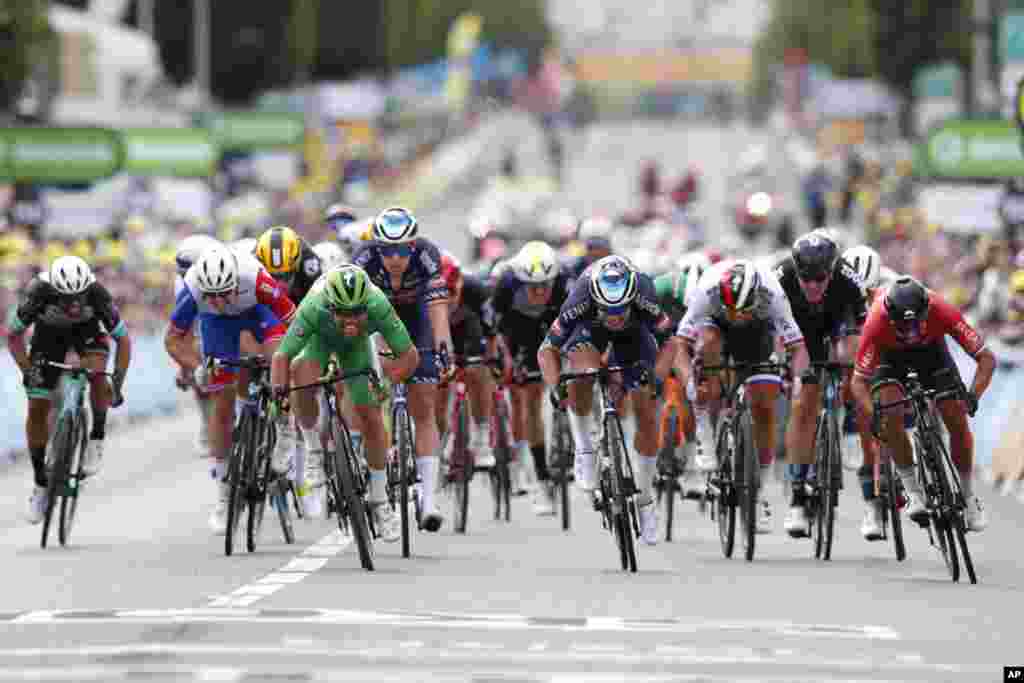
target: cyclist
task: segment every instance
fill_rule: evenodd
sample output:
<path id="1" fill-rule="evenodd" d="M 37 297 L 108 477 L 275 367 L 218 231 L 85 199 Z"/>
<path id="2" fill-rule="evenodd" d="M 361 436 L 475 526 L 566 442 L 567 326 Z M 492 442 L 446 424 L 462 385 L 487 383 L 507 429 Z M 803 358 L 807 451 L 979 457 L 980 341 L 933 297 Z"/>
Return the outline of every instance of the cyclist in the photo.
<path id="1" fill-rule="evenodd" d="M 346 254 L 346 259 L 350 258 L 361 242 L 361 234 L 367 226 L 359 220 L 355 211 L 346 205 L 340 204 L 333 204 L 325 211 L 323 220 L 324 226 L 336 235 L 340 246 Z"/>
<path id="2" fill-rule="evenodd" d="M 525 244 L 498 280 L 490 306 L 500 338 L 499 344 L 504 353 L 504 364 L 512 380 L 515 373 L 513 369 L 524 372 L 538 372 L 538 351 L 568 294 L 568 275 L 560 269 L 557 255 L 553 248 L 544 242 L 535 241 Z M 543 416 L 542 416 L 544 383 L 517 384 L 513 382 L 510 386 L 512 399 L 512 430 L 516 463 L 516 479 L 521 483 L 523 478 L 520 472 L 531 455 L 540 488 L 533 503 L 537 515 L 554 515 L 554 485 L 551 481 L 547 465 Z"/>
<path id="3" fill-rule="evenodd" d="M 651 277 L 637 271 L 628 260 L 617 256 L 608 256 L 591 265 L 575 283 L 538 352 L 538 361 L 546 383 L 557 388 L 564 352 L 573 371 L 596 369 L 601 365 L 603 352 L 610 350 L 608 364 L 633 365 L 620 376 L 622 395 L 631 398 L 638 422 L 632 449 L 636 452 L 636 485 L 639 492 L 638 508 L 644 542 L 650 544 L 657 543 L 657 516 L 652 493 L 657 451 L 655 401 L 648 391 L 637 391 L 652 368 L 657 378 L 663 380 L 671 369 L 678 345 L 671 342 L 659 351 L 654 336 L 671 328 L 671 321 L 658 305 Z M 586 491 L 595 488 L 595 454 L 591 431 L 593 382 L 579 381 L 569 385 L 569 420 L 576 452 L 575 479 Z"/>
<path id="4" fill-rule="evenodd" d="M 80 357 L 82 366 L 99 371 L 106 371 L 111 336 L 117 344 L 113 382 L 114 392 L 104 376 L 90 377 L 90 394 L 93 422 L 82 464 L 83 473 L 87 476 L 96 475 L 102 463 L 107 413 L 114 397 L 120 395 L 131 359 L 132 341 L 109 291 L 97 281 L 88 264 L 80 257 L 68 255 L 54 259 L 47 273 L 40 274 L 29 283 L 21 301 L 8 321 L 8 346 L 14 360 L 22 374 L 28 400 L 26 438 L 32 463 L 35 486 L 29 502 L 28 521 L 34 525 L 43 520 L 47 502 L 45 458 L 50 426 L 51 395 L 59 380 L 61 370 L 46 365 L 47 361 L 63 363 L 68 352 L 73 349 Z M 26 347 L 25 333 L 34 326 L 30 347 Z"/>
<path id="5" fill-rule="evenodd" d="M 776 267 L 774 273 L 790 303 L 794 318 L 803 335 L 808 355 L 812 362 L 828 361 L 831 350 L 825 346 L 825 337 L 831 338 L 836 352 L 835 360 L 852 360 L 855 354 L 860 331 L 867 313 L 863 282 L 855 270 L 840 258 L 838 245 L 821 230 L 815 230 L 794 241 L 789 255 Z M 793 394 L 785 438 L 792 492 L 790 507 L 783 526 L 790 536 L 797 538 L 808 536 L 810 531 L 805 505 L 807 475 L 815 456 L 816 419 L 821 408 L 822 394 L 818 372 L 809 369 L 802 374 L 801 390 Z M 794 373 L 804 369 L 797 367 Z"/>
<path id="6" fill-rule="evenodd" d="M 858 469 L 858 476 L 865 505 L 865 512 L 860 531 L 867 541 L 882 540 L 882 509 L 874 494 L 873 469 L 878 453 L 878 442 L 866 431 L 861 434 L 861 450 L 863 454 L 863 462 Z M 860 277 L 864 286 L 868 305 L 872 303 L 882 282 L 882 267 L 880 255 L 873 249 L 863 244 L 849 249 L 843 253 L 842 259 L 854 269 Z M 846 406 L 846 418 L 844 422 L 844 431 L 849 433 L 857 428 L 855 417 L 854 404 L 851 397 Z"/>
<path id="7" fill-rule="evenodd" d="M 441 272 L 441 256 L 438 247 L 430 241 L 419 236 L 419 225 L 413 214 L 404 208 L 396 207 L 383 210 L 374 220 L 373 241 L 363 244 L 353 256 L 353 263 L 365 270 L 371 281 L 381 289 L 394 306 L 399 317 L 405 325 L 419 351 L 419 365 L 410 380 L 408 403 L 409 412 L 415 426 L 417 469 L 421 482 L 420 492 L 423 514 L 421 527 L 430 532 L 438 532 L 444 520 L 434 501 L 437 468 L 440 452 L 440 438 L 434 412 L 437 400 L 439 372 L 449 379 L 453 371 L 447 355 L 452 347 L 448 316 L 448 290 Z M 307 458 L 307 472 L 311 463 Z"/>
<path id="8" fill-rule="evenodd" d="M 571 259 L 565 264 L 565 269 L 572 280 L 579 278 L 583 272 L 594 263 L 603 258 L 612 254 L 611 238 L 613 231 L 613 225 L 610 219 L 604 216 L 592 216 L 581 220 L 577 231 L 578 237 L 584 248 L 584 254 Z"/>
<path id="9" fill-rule="evenodd" d="M 185 274 L 194 262 L 205 249 L 221 243 L 211 236 L 203 234 L 195 234 L 184 239 L 175 256 L 176 272 L 174 283 L 174 293 L 175 301 L 185 285 L 184 280 Z M 197 449 L 202 457 L 209 457 L 210 449 L 209 433 L 207 428 L 211 404 L 210 397 L 194 384 L 192 373 L 180 365 L 176 381 L 180 387 L 191 387 L 200 415 L 197 443 Z"/>
<path id="10" fill-rule="evenodd" d="M 285 287 L 285 291 L 293 302 L 298 305 L 322 273 L 322 263 L 312 247 L 291 228 L 286 226 L 276 226 L 265 231 L 258 239 L 254 252 L 255 256 L 276 281 Z"/>
<path id="11" fill-rule="evenodd" d="M 457 340 L 456 355 L 463 357 L 482 357 L 487 355 L 489 342 L 494 336 L 489 314 L 483 309 L 491 294 L 491 289 L 483 279 L 462 272 L 461 263 L 451 254 L 444 250 L 441 257 L 441 269 L 449 294 L 448 305 L 452 339 Z M 493 467 L 496 462 L 492 451 L 490 424 L 492 413 L 493 387 L 489 368 L 482 366 L 473 366 L 465 369 L 465 379 L 471 410 L 469 450 L 475 455 L 475 465 L 479 467 Z M 439 391 L 435 408 L 440 432 L 448 431 L 447 416 L 448 392 Z M 454 445 L 454 440 L 449 439 L 449 444 Z"/>
<path id="12" fill-rule="evenodd" d="M 871 424 L 872 409 L 869 382 L 873 378 L 901 378 L 909 371 L 916 371 L 925 389 L 947 390 L 958 386 L 961 380 L 956 366 L 945 344 L 944 336 L 949 335 L 977 362 L 977 369 L 966 400 L 944 400 L 937 407 L 949 434 L 950 454 L 959 469 L 967 505 L 965 520 L 970 531 L 982 531 L 987 525 L 987 518 L 974 490 L 973 471 L 973 437 L 966 417 L 976 412 L 978 401 L 988 388 L 995 366 L 995 356 L 985 345 L 984 339 L 964 318 L 960 310 L 910 276 L 901 276 L 873 302 L 864 326 L 852 386 L 859 416 L 865 416 L 865 424 Z M 914 522 L 924 523 L 927 519 L 923 490 L 915 475 L 911 445 L 902 420 L 886 419 L 883 426 L 884 440 L 891 453 L 908 497 L 906 512 Z M 880 392 L 881 401 L 887 403 L 901 398 L 898 388 L 887 387 Z"/>
<path id="13" fill-rule="evenodd" d="M 807 366 L 808 359 L 803 337 L 781 285 L 773 273 L 746 260 L 720 262 L 708 269 L 701 278 L 678 327 L 677 337 L 681 339 L 676 367 L 679 371 L 694 409 L 698 469 L 707 472 L 715 471 L 719 465 L 715 449 L 712 417 L 718 410 L 722 387 L 720 377 L 710 377 L 698 383 L 693 375 L 704 365 L 719 365 L 726 356 L 737 362 L 769 362 L 772 356 L 776 339 L 781 342 L 786 352 L 794 356 L 793 366 L 800 371 Z M 772 374 L 745 374 L 736 379 L 748 381 L 751 413 L 754 427 L 753 437 L 762 471 L 762 486 L 773 459 L 776 439 L 775 414 L 782 379 Z M 761 499 L 757 531 L 764 533 L 770 531 L 771 511 L 768 501 Z M 799 395 L 800 375 L 795 373 L 794 392 Z"/>
<path id="14" fill-rule="evenodd" d="M 332 356 L 336 356 L 341 370 L 349 373 L 372 368 L 374 352 L 370 334 L 380 333 L 398 358 L 381 361 L 384 374 L 394 382 L 402 382 L 409 378 L 419 363 L 418 353 L 406 329 L 383 292 L 371 283 L 362 268 L 348 264 L 331 270 L 318 280 L 300 306 L 286 337 L 272 357 L 271 381 L 278 399 L 284 396 L 290 377 L 300 385 L 315 383 L 325 370 Z M 369 502 L 374 515 L 375 527 L 385 541 L 394 543 L 400 536 L 400 521 L 387 500 L 385 464 L 388 441 L 380 404 L 366 376 L 346 381 L 338 388 L 347 387 L 364 440 L 369 468 Z M 307 459 L 323 459 L 323 448 L 318 428 L 319 406 L 313 388 L 296 391 L 292 401 L 307 450 Z M 315 488 L 323 487 L 322 466 L 315 481 L 307 478 L 307 484 Z"/>
<path id="15" fill-rule="evenodd" d="M 238 374 L 235 369 L 222 367 L 210 373 L 204 360 L 211 358 L 230 360 L 239 357 L 242 331 L 252 333 L 260 352 L 268 356 L 277 346 L 295 312 L 295 307 L 282 288 L 261 265 L 256 258 L 221 245 L 216 245 L 205 250 L 184 276 L 185 286 L 177 298 L 165 339 L 165 347 L 174 361 L 193 373 L 197 385 L 213 396 L 213 405 L 208 426 L 212 444 L 210 473 L 218 488 L 217 504 L 209 520 L 211 530 L 219 534 L 225 532 L 228 487 L 225 481 L 227 458 L 231 449 L 235 410 L 235 392 L 223 390 L 233 383 Z M 286 451 L 277 448 L 271 465 L 278 474 L 286 473 L 289 464 Z M 201 351 L 196 349 L 186 336 L 198 319 Z"/>

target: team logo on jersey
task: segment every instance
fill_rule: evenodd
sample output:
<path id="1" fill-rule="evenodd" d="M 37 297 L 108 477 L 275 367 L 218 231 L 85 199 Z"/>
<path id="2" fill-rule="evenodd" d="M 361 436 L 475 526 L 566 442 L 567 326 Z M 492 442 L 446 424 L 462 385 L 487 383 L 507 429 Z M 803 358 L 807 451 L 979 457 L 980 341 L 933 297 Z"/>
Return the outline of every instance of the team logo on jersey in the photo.
<path id="1" fill-rule="evenodd" d="M 303 267 L 305 274 L 309 277 L 313 277 L 317 276 L 321 269 L 321 265 L 317 259 L 311 258 L 304 261 Z"/>

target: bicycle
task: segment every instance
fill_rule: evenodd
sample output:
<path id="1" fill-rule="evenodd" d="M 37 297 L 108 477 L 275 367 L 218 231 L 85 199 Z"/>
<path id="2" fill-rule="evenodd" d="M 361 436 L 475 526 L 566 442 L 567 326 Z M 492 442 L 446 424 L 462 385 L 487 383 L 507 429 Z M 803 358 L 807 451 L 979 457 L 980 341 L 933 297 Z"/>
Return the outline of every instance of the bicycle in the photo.
<path id="1" fill-rule="evenodd" d="M 81 482 L 85 479 L 82 469 L 82 464 L 90 430 L 91 412 L 85 400 L 89 380 L 95 376 L 113 377 L 113 373 L 92 370 L 47 360 L 46 365 L 61 370 L 66 377 L 61 392 L 58 416 L 47 459 L 47 499 L 42 528 L 40 547 L 46 548 L 56 502 L 60 498 L 58 539 L 61 546 L 66 546 L 69 541 L 75 518 Z M 120 395 L 115 395 L 113 405 L 120 405 L 123 399 Z"/>
<path id="2" fill-rule="evenodd" d="M 411 530 L 409 514 L 410 498 L 414 507 L 417 529 L 421 522 L 422 513 L 419 498 L 415 493 L 419 480 L 415 462 L 413 435 L 407 404 L 408 388 L 406 384 L 400 383 L 391 386 L 391 446 L 386 466 L 388 496 L 390 506 L 400 512 L 402 532 L 402 557 L 409 558 L 411 554 Z"/>
<path id="3" fill-rule="evenodd" d="M 752 419 L 746 391 L 747 380 L 735 381 L 740 374 L 783 374 L 788 371 L 788 363 L 764 362 L 734 362 L 715 366 L 698 367 L 697 376 L 703 378 L 710 374 L 726 375 L 727 379 L 722 379 L 724 403 L 716 425 L 715 446 L 719 464 L 718 470 L 707 474 L 705 498 L 711 503 L 710 514 L 717 522 L 723 555 L 730 559 L 734 551 L 737 509 L 739 513 L 745 559 L 752 562 L 755 552 L 757 504 L 760 485 L 760 463 L 753 446 Z"/>
<path id="4" fill-rule="evenodd" d="M 887 378 L 873 384 L 871 390 L 874 410 L 873 414 L 872 431 L 879 439 L 881 412 L 899 406 L 911 406 L 914 418 L 915 470 L 924 490 L 927 521 L 917 523 L 928 530 L 930 545 L 938 547 L 953 582 L 958 582 L 960 577 L 960 559 L 972 585 L 978 582 L 966 538 L 966 501 L 958 472 L 952 461 L 943 439 L 940 423 L 935 413 L 935 405 L 945 399 L 964 399 L 966 391 L 961 382 L 955 388 L 946 390 L 924 389 L 917 372 L 911 370 L 902 380 Z M 889 403 L 881 403 L 878 392 L 886 386 L 898 386 L 905 397 Z M 940 377 L 953 371 L 946 369 L 936 374 Z"/>
<path id="5" fill-rule="evenodd" d="M 809 384 L 824 383 L 821 408 L 817 419 L 815 433 L 815 475 L 809 485 L 810 491 L 803 501 L 811 524 L 811 531 L 816 559 L 830 560 L 833 543 L 838 496 L 843 487 L 842 476 L 841 432 L 838 414 L 841 403 L 839 394 L 844 374 L 852 369 L 852 364 L 832 361 L 817 361 L 811 363 L 803 382 Z M 830 340 L 826 340 L 826 348 L 831 348 Z"/>
<path id="6" fill-rule="evenodd" d="M 336 383 L 367 376 L 375 391 L 380 391 L 380 383 L 376 373 L 372 368 L 341 374 L 336 361 L 332 360 L 327 365 L 325 374 L 315 381 L 308 384 L 289 388 L 288 393 L 304 389 L 319 388 L 327 407 L 326 422 L 327 448 L 325 448 L 324 473 L 331 508 L 335 511 L 339 530 L 346 533 L 351 530 L 363 569 L 374 571 L 374 557 L 373 540 L 376 536 L 367 496 L 368 492 L 368 470 L 354 451 L 348 426 L 342 414 L 334 387 Z"/>
<path id="7" fill-rule="evenodd" d="M 456 357 L 454 383 L 455 391 L 449 424 L 449 438 L 453 440 L 450 463 L 448 463 L 447 484 L 453 486 L 455 498 L 455 509 L 454 528 L 455 532 L 464 534 L 467 528 L 470 491 L 470 484 L 476 469 L 474 465 L 474 455 L 469 450 L 469 411 L 465 378 L 465 369 L 486 364 L 485 358 L 478 356 L 462 358 Z M 446 388 L 442 383 L 442 391 Z"/>
<path id="8" fill-rule="evenodd" d="M 674 512 L 676 493 L 683 499 L 704 499 L 701 495 L 685 490 L 680 480 L 686 473 L 687 456 L 684 449 L 687 439 L 693 441 L 692 413 L 683 395 L 683 388 L 679 380 L 673 373 L 665 381 L 663 392 L 664 400 L 659 421 L 658 441 L 657 472 L 654 483 L 658 503 L 665 499 L 666 514 L 665 541 L 671 543 L 674 520 Z"/>
<path id="9" fill-rule="evenodd" d="M 882 514 L 882 539 L 886 540 L 889 536 L 889 527 L 891 526 L 895 554 L 898 561 L 903 561 L 907 555 L 903 536 L 900 512 L 905 502 L 905 496 L 900 478 L 896 475 L 891 457 L 880 448 L 873 467 L 873 482 L 875 498 L 879 501 Z"/>
<path id="10" fill-rule="evenodd" d="M 568 531 L 570 527 L 570 503 L 569 484 L 573 477 L 572 466 L 574 455 L 574 450 L 571 431 L 566 410 L 557 406 L 553 411 L 552 420 L 552 442 L 549 461 L 549 471 L 552 482 L 555 486 L 560 503 L 561 526 L 564 531 Z"/>
<path id="11" fill-rule="evenodd" d="M 246 546 L 249 553 L 254 552 L 264 516 L 268 494 L 273 508 L 277 511 L 285 543 L 292 544 L 295 540 L 288 499 L 289 493 L 297 506 L 297 498 L 293 482 L 286 476 L 275 473 L 271 467 L 272 456 L 277 442 L 276 422 L 270 417 L 270 405 L 273 399 L 269 378 L 270 363 L 263 356 L 243 356 L 237 360 L 217 359 L 211 358 L 207 363 L 211 370 L 221 367 L 231 367 L 247 371 L 246 387 L 240 410 L 233 429 L 233 444 L 228 463 L 227 481 L 229 488 L 224 553 L 230 557 L 234 551 L 236 536 L 243 512 L 248 511 L 246 527 Z"/>
<path id="12" fill-rule="evenodd" d="M 628 366 L 615 366 L 561 373 L 559 377 L 559 388 L 571 381 L 595 377 L 600 391 L 602 412 L 602 432 L 600 441 L 599 478 L 599 493 L 594 500 L 595 509 L 601 513 L 603 526 L 612 533 L 617 547 L 622 569 L 635 573 L 637 568 L 635 539 L 640 536 L 636 498 L 637 490 L 630 460 L 627 453 L 618 412 L 608 384 L 611 377 L 642 364 L 635 364 Z"/>
<path id="13" fill-rule="evenodd" d="M 511 400 L 509 387 L 503 382 L 501 363 L 499 359 L 491 359 L 490 364 L 495 375 L 495 382 L 492 405 L 491 429 L 492 447 L 495 458 L 495 466 L 490 469 L 489 476 L 490 487 L 494 504 L 494 521 L 510 521 L 512 489 L 510 464 L 515 456 L 513 452 L 511 422 Z"/>

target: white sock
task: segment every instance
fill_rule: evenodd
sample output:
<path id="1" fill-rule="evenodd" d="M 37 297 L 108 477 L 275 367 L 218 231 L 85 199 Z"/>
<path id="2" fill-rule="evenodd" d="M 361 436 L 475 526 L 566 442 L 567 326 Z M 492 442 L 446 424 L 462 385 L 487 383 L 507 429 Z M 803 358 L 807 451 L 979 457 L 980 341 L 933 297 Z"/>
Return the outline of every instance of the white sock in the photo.
<path id="1" fill-rule="evenodd" d="M 209 470 L 211 478 L 218 482 L 222 481 L 226 478 L 227 464 L 226 460 L 215 460 L 211 459 L 210 470 Z"/>
<path id="2" fill-rule="evenodd" d="M 293 446 L 292 459 L 294 463 L 292 470 L 292 477 L 293 481 L 297 487 L 301 487 L 304 483 L 305 461 L 305 445 L 302 439 L 295 439 Z"/>
<path id="3" fill-rule="evenodd" d="M 694 412 L 695 422 L 695 429 L 698 442 L 701 447 L 702 451 L 706 454 L 714 452 L 714 446 L 713 442 L 714 434 L 710 413 L 706 408 L 695 408 Z"/>
<path id="4" fill-rule="evenodd" d="M 369 498 L 370 502 L 375 503 L 384 503 L 387 501 L 386 480 L 386 474 L 385 470 L 377 470 L 371 469 L 369 473 L 369 481 L 370 485 Z"/>
<path id="5" fill-rule="evenodd" d="M 585 415 L 579 416 L 571 408 L 568 412 L 568 417 L 575 447 L 577 453 L 585 452 L 590 453 L 594 453 L 594 446 L 591 433 L 592 429 L 593 418 L 589 413 Z"/>
<path id="6" fill-rule="evenodd" d="M 630 416 L 621 420 L 620 423 L 622 427 L 623 438 L 627 452 L 631 450 L 634 446 L 634 442 L 637 429 L 637 422 L 634 416 Z"/>
<path id="7" fill-rule="evenodd" d="M 420 479 L 421 493 L 421 498 L 425 513 L 430 511 L 432 507 L 435 484 L 435 480 L 436 466 L 438 462 L 438 457 L 434 456 L 427 456 L 423 457 L 416 457 L 416 465 L 418 474 Z"/>
<path id="8" fill-rule="evenodd" d="M 636 465 L 636 474 L 637 478 L 636 485 L 639 492 L 641 501 L 652 499 L 652 491 L 653 481 L 656 469 L 657 456 L 646 456 L 637 454 L 635 459 Z"/>
<path id="9" fill-rule="evenodd" d="M 306 429 L 304 426 L 300 425 L 300 431 L 308 451 L 317 450 L 322 450 L 319 432 L 316 426 L 310 429 Z"/>

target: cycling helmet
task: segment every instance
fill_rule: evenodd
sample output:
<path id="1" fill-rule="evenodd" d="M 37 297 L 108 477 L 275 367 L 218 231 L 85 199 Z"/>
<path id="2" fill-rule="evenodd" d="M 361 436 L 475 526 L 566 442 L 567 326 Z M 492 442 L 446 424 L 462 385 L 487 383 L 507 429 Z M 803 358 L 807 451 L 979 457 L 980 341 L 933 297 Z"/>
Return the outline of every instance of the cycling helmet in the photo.
<path id="1" fill-rule="evenodd" d="M 324 222 L 330 224 L 337 222 L 342 223 L 349 223 L 358 220 L 358 216 L 354 210 L 344 204 L 336 203 L 328 207 L 324 214 Z"/>
<path id="2" fill-rule="evenodd" d="M 694 251 L 682 254 L 676 261 L 676 268 L 680 270 L 684 270 L 692 265 L 696 265 L 700 267 L 701 273 L 713 264 L 707 253 L 700 251 Z"/>
<path id="3" fill-rule="evenodd" d="M 440 269 L 449 291 L 449 296 L 453 297 L 461 286 L 463 277 L 461 264 L 455 256 L 446 250 L 441 253 L 441 264 Z"/>
<path id="4" fill-rule="evenodd" d="M 271 228 L 262 234 L 258 239 L 255 251 L 256 257 L 267 270 L 274 276 L 289 275 L 294 273 L 297 269 L 302 250 L 302 240 L 294 230 L 286 226 L 277 226 Z"/>
<path id="5" fill-rule="evenodd" d="M 222 294 L 230 292 L 237 288 L 239 279 L 237 257 L 228 247 L 219 244 L 210 247 L 203 252 L 193 266 L 196 276 L 198 289 L 205 294 Z"/>
<path id="6" fill-rule="evenodd" d="M 519 253 L 515 258 L 515 271 L 518 278 L 523 282 L 534 284 L 543 284 L 548 283 L 555 279 L 559 273 L 560 266 L 556 252 L 550 245 L 541 241 L 531 241 L 523 246 Z"/>
<path id="7" fill-rule="evenodd" d="M 900 326 L 910 323 L 917 323 L 926 319 L 929 305 L 929 292 L 918 280 L 905 275 L 900 277 L 885 291 L 884 304 L 889 320 Z"/>
<path id="8" fill-rule="evenodd" d="M 378 242 L 393 244 L 407 243 L 415 240 L 418 235 L 418 224 L 416 218 L 406 209 L 398 207 L 383 210 L 375 220 L 373 230 L 373 239 Z"/>
<path id="9" fill-rule="evenodd" d="M 805 235 L 796 240 L 792 247 L 791 253 L 796 269 L 799 278 L 804 281 L 824 279 L 832 273 L 839 255 L 837 246 L 834 240 L 823 231 L 817 230 Z"/>
<path id="10" fill-rule="evenodd" d="M 698 283 L 703 275 L 706 268 L 700 262 L 694 262 L 681 271 L 686 284 L 684 298 L 684 302 L 689 300 L 698 287 Z"/>
<path id="11" fill-rule="evenodd" d="M 352 264 L 345 264 L 328 272 L 324 277 L 326 278 L 323 289 L 326 305 L 331 311 L 354 312 L 359 312 L 366 307 L 369 298 L 370 284 L 364 269 Z"/>
<path id="12" fill-rule="evenodd" d="M 69 255 L 56 258 L 51 265 L 49 273 L 50 284 L 62 295 L 76 295 L 82 293 L 96 280 L 89 266 L 81 257 Z"/>
<path id="13" fill-rule="evenodd" d="M 603 258 L 593 264 L 590 279 L 590 291 L 593 299 L 601 308 L 608 308 L 625 306 L 631 303 L 636 297 L 638 286 L 638 278 L 635 270 L 628 260 L 612 255 Z"/>
<path id="14" fill-rule="evenodd" d="M 735 313 L 748 311 L 756 305 L 757 299 L 757 291 L 761 283 L 760 276 L 754 263 L 748 260 L 738 260 L 723 270 L 719 284 L 719 288 L 723 304 L 728 311 Z"/>
<path id="15" fill-rule="evenodd" d="M 881 261 L 879 254 L 873 249 L 865 245 L 861 245 L 852 248 L 843 253 L 842 257 L 858 274 L 863 282 L 863 286 L 868 289 L 875 289 L 880 285 Z"/>
<path id="16" fill-rule="evenodd" d="M 324 241 L 313 246 L 313 251 L 321 261 L 324 271 L 329 270 L 345 262 L 346 257 L 344 251 L 340 245 L 334 242 Z"/>
<path id="17" fill-rule="evenodd" d="M 179 275 L 184 275 L 203 251 L 211 246 L 219 244 L 218 240 L 209 235 L 201 234 L 196 234 L 185 238 L 181 244 L 176 254 L 175 259 L 177 269 Z"/>
<path id="18" fill-rule="evenodd" d="M 601 248 L 610 249 L 613 226 L 611 222 L 607 217 L 601 216 L 594 216 L 582 220 L 579 225 L 578 234 L 580 240 L 586 244 L 587 248 Z"/>

